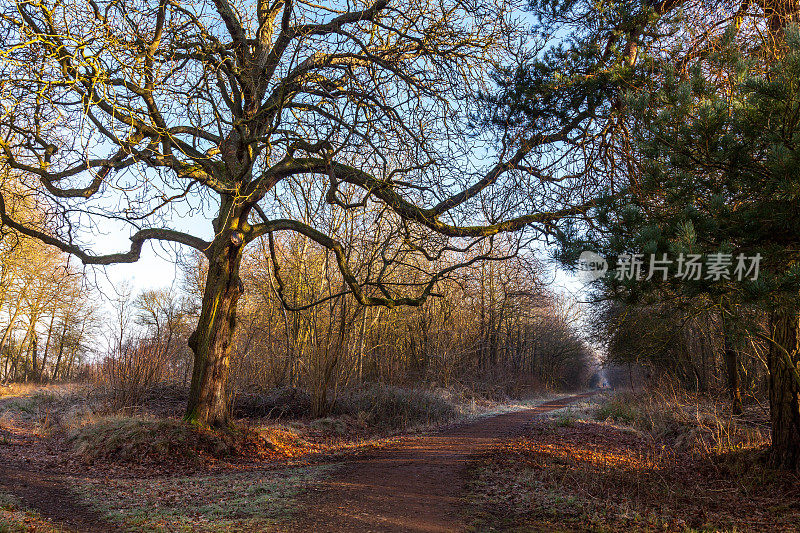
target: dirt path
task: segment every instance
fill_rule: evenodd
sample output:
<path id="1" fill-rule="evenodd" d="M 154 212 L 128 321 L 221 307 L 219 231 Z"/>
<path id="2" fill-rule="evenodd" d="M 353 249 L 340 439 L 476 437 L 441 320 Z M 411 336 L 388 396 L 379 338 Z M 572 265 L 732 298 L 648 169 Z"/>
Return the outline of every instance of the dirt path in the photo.
<path id="1" fill-rule="evenodd" d="M 380 452 L 375 456 L 348 463 L 319 486 L 307 492 L 299 503 L 301 517 L 289 530 L 293 532 L 452 532 L 465 530 L 460 505 L 466 480 L 463 472 L 471 457 L 495 446 L 503 439 L 517 435 L 530 423 L 532 417 L 564 407 L 573 401 L 592 396 L 591 392 L 544 403 L 533 408 L 483 419 L 438 433 L 424 436 Z"/>
<path id="2" fill-rule="evenodd" d="M 103 533 L 113 531 L 117 529 L 107 523 L 93 510 L 83 503 L 68 489 L 69 481 L 59 476 L 48 475 L 38 472 L 17 468 L 0 463 L 0 490 L 20 498 L 27 508 L 34 510 L 42 517 L 52 522 L 61 531 L 74 531 L 84 533 Z"/>

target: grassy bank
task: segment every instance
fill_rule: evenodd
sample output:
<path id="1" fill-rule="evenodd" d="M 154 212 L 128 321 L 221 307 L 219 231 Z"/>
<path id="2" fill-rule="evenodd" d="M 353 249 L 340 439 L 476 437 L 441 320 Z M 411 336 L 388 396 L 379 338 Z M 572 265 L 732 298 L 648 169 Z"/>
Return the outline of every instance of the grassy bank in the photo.
<path id="1" fill-rule="evenodd" d="M 536 421 L 524 436 L 505 442 L 502 448 L 477 459 L 470 468 L 469 515 L 474 531 L 795 531 L 800 520 L 800 480 L 796 475 L 769 469 L 763 457 L 769 443 L 762 416 L 755 409 L 738 419 L 729 416 L 723 403 L 686 397 L 618 394 L 579 408 L 567 409 Z"/>

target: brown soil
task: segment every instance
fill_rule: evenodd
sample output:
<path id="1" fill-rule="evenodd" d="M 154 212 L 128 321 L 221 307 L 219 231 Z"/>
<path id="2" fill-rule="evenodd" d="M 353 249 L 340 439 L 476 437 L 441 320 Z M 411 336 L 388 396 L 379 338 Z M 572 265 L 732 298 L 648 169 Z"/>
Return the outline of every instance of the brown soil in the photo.
<path id="1" fill-rule="evenodd" d="M 68 480 L 61 476 L 49 475 L 30 470 L 21 469 L 0 463 L 0 490 L 20 498 L 27 508 L 34 510 L 45 519 L 55 522 L 59 529 L 63 531 L 75 531 L 83 533 L 99 533 L 112 531 L 116 529 L 105 521 L 93 510 L 78 500 L 74 494 L 67 488 L 70 484 Z"/>
<path id="2" fill-rule="evenodd" d="M 378 454 L 348 462 L 337 472 L 306 493 L 299 503 L 300 519 L 288 530 L 294 532 L 445 532 L 462 531 L 466 528 L 461 515 L 461 499 L 464 495 L 466 467 L 472 458 L 501 444 L 503 440 L 521 434 L 535 416 L 564 407 L 574 401 L 590 396 L 595 393 L 586 393 L 545 403 L 533 408 L 479 420 L 433 434 L 412 439 L 397 446 L 381 450 Z"/>

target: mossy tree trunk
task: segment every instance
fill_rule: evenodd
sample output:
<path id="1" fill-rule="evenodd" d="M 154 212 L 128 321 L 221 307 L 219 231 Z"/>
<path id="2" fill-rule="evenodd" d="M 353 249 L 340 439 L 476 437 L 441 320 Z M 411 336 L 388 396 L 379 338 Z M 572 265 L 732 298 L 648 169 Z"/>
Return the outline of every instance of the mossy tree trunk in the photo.
<path id="1" fill-rule="evenodd" d="M 225 224 L 214 224 L 217 235 L 206 255 L 209 259 L 207 276 L 197 328 L 188 341 L 194 353 L 194 364 L 188 404 L 185 419 L 190 422 L 213 427 L 224 427 L 229 425 L 229 409 L 226 388 L 236 325 L 237 303 L 243 291 L 239 273 L 243 249 L 245 244 L 239 221 L 246 220 L 246 215 L 223 208 L 220 220 L 229 219 Z"/>

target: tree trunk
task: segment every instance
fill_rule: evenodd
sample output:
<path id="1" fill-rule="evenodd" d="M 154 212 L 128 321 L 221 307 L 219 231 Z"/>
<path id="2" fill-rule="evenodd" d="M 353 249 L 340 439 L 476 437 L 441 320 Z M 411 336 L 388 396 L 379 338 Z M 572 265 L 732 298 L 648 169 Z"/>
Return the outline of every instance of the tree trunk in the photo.
<path id="1" fill-rule="evenodd" d="M 743 411 L 739 373 L 739 364 L 738 353 L 734 345 L 733 331 L 724 313 L 720 315 L 722 326 L 724 348 L 723 357 L 726 369 L 727 386 L 731 400 L 731 407 L 733 415 L 741 415 Z"/>
<path id="2" fill-rule="evenodd" d="M 39 383 L 44 382 L 45 378 L 45 371 L 49 350 L 50 343 L 52 335 L 54 322 L 56 314 L 55 307 L 49 324 L 45 347 L 40 371 L 38 377 Z"/>
<path id="3" fill-rule="evenodd" d="M 38 373 L 38 366 L 37 368 L 38 360 L 38 348 L 37 337 L 35 333 L 34 334 L 30 345 L 29 352 L 31 356 L 31 380 L 33 381 L 37 379 Z M 26 373 L 26 382 L 28 381 L 28 377 Z"/>
<path id="4" fill-rule="evenodd" d="M 68 379 L 72 379 L 73 374 L 72 372 L 73 366 L 76 361 L 78 357 L 78 346 L 74 345 L 70 351 L 67 361 L 66 378 Z"/>
<path id="5" fill-rule="evenodd" d="M 731 407 L 733 415 L 741 415 L 743 412 L 743 408 L 740 385 L 739 374 L 739 369 L 738 352 L 730 345 L 727 335 L 725 338 L 725 346 L 724 355 L 726 370 L 728 388 L 731 401 Z"/>
<path id="6" fill-rule="evenodd" d="M 800 379 L 797 374 L 800 367 L 798 327 L 798 309 L 779 309 L 772 314 L 772 333 L 773 339 L 768 354 L 770 411 L 772 434 L 772 464 L 778 468 L 792 470 L 800 470 Z"/>
<path id="7" fill-rule="evenodd" d="M 366 334 L 367 310 L 362 308 L 362 315 L 358 354 L 357 365 L 357 372 L 358 384 L 361 384 L 363 380 L 363 363 L 366 338 L 365 340 Z"/>
<path id="8" fill-rule="evenodd" d="M 63 354 L 65 345 L 65 339 L 67 332 L 67 328 L 66 317 L 64 323 L 62 332 L 59 343 L 59 348 L 57 357 L 56 361 L 52 375 L 52 381 L 56 381 L 58 379 L 58 375 Z"/>
<path id="9" fill-rule="evenodd" d="M 190 337 L 189 344 L 194 353 L 194 364 L 188 404 L 185 419 L 191 422 L 216 427 L 228 426 L 229 414 L 226 390 L 236 317 L 237 302 L 243 291 L 239 275 L 239 271 L 244 243 L 240 233 L 234 230 L 220 232 L 212 245 L 200 316 L 196 330 Z"/>

